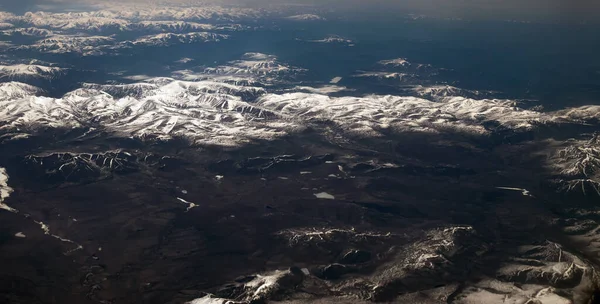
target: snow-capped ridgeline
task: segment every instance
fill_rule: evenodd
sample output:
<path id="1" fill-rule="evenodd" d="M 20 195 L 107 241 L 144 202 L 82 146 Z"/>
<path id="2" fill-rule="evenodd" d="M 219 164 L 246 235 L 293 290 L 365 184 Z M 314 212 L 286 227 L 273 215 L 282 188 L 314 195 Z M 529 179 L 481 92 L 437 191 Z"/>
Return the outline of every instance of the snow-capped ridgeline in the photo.
<path id="1" fill-rule="evenodd" d="M 229 38 L 227 35 L 218 34 L 207 32 L 190 32 L 188 33 L 179 34 L 173 33 L 164 33 L 153 35 L 145 36 L 132 41 L 133 46 L 134 45 L 161 46 L 167 46 L 177 44 L 186 44 L 198 42 L 215 42 Z"/>
<path id="2" fill-rule="evenodd" d="M 493 121 L 506 128 L 516 130 L 530 130 L 538 124 L 569 120 L 562 112 L 548 113 L 519 109 L 512 100 L 476 99 L 461 97 L 445 97 L 436 102 L 417 97 L 395 96 L 332 97 L 314 92 L 276 94 L 268 93 L 262 88 L 211 81 L 188 82 L 169 78 L 154 78 L 143 82 L 125 85 L 102 85 L 88 84 L 57 99 L 40 96 L 36 87 L 14 82 L 0 84 L 0 121 L 4 122 L 0 130 L 7 131 L 34 132 L 37 126 L 71 128 L 76 127 L 101 126 L 123 136 L 166 139 L 176 136 L 186 137 L 194 142 L 221 145 L 238 145 L 256 138 L 272 139 L 324 121 L 331 121 L 354 136 L 376 137 L 389 132 L 418 132 L 445 133 L 449 132 L 486 135 L 491 133 L 483 125 Z"/>
<path id="3" fill-rule="evenodd" d="M 383 129 L 398 132 L 410 131 L 415 132 L 451 132 L 477 134 L 486 134 L 490 132 L 482 125 L 486 122 L 496 121 L 507 127 L 517 130 L 526 130 L 532 128 L 532 122 L 540 122 L 549 121 L 553 117 L 537 112 L 523 110 L 513 107 L 513 101 L 501 100 L 478 100 L 461 97 L 448 98 L 441 102 L 435 102 L 418 97 L 396 96 L 332 97 L 324 95 L 305 93 L 290 93 L 279 95 L 272 94 L 261 97 L 257 103 L 260 107 L 274 111 L 284 115 L 305 121 L 328 119 L 336 123 L 353 134 L 372 137 L 382 135 L 379 130 Z"/>
<path id="4" fill-rule="evenodd" d="M 57 67 L 53 67 L 45 66 L 34 64 L 15 64 L 13 65 L 0 65 L 0 80 L 9 79 L 13 79 L 26 78 L 30 77 L 37 78 L 52 79 L 63 73 L 65 69 Z"/>
<path id="5" fill-rule="evenodd" d="M 117 42 L 114 37 L 93 35 L 67 35 L 57 34 L 39 40 L 35 43 L 30 45 L 21 45 L 15 48 L 20 49 L 35 50 L 40 52 L 51 53 L 78 53 L 84 55 L 104 55 L 106 50 L 114 46 Z"/>
<path id="6" fill-rule="evenodd" d="M 40 38 L 44 37 L 48 37 L 55 34 L 52 30 L 50 30 L 41 28 L 31 27 L 21 27 L 19 28 L 15 28 L 7 29 L 1 32 L 3 35 L 10 36 L 14 36 L 18 35 L 23 36 L 40 37 Z"/>
<path id="7" fill-rule="evenodd" d="M 88 85 L 69 93 L 58 99 L 38 96 L 25 96 L 24 90 L 10 89 L 14 99 L 4 98 L 0 101 L 0 121 L 7 122 L 1 125 L 0 130 L 7 131 L 33 132 L 38 127 L 68 128 L 101 126 L 125 137 L 154 138 L 167 139 L 177 136 L 185 137 L 197 143 L 208 143 L 222 145 L 238 145 L 254 138 L 270 139 L 284 134 L 286 124 L 278 120 L 267 120 L 274 114 L 242 101 L 241 95 L 261 94 L 261 88 L 236 86 L 208 81 L 191 83 L 161 78 L 149 82 L 114 86 Z M 5 89 L 6 84 L 0 84 L 0 93 Z"/>
<path id="8" fill-rule="evenodd" d="M 164 33 L 141 36 L 133 40 L 118 41 L 113 35 L 109 36 L 87 35 L 54 35 L 38 40 L 35 44 L 18 46 L 17 49 L 26 49 L 49 53 L 76 53 L 87 56 L 96 55 L 104 55 L 112 51 L 117 51 L 134 46 L 159 46 L 163 47 L 178 44 L 185 44 L 207 42 L 216 42 L 227 39 L 227 35 L 208 32 L 190 32 L 188 33 Z"/>
<path id="9" fill-rule="evenodd" d="M 18 82 L 6 82 L 0 84 L 0 102 L 9 102 L 12 100 L 17 100 L 26 97 L 31 96 L 35 96 L 41 93 L 41 89 L 30 85 Z"/>
<path id="10" fill-rule="evenodd" d="M 286 17 L 285 19 L 293 21 L 323 21 L 327 20 L 325 18 L 315 14 L 300 14 L 298 15 L 294 15 Z"/>
<path id="11" fill-rule="evenodd" d="M 379 61 L 379 64 L 385 66 L 394 66 L 392 67 L 408 66 L 412 64 L 404 58 L 395 58 L 397 59 L 383 60 Z"/>
<path id="12" fill-rule="evenodd" d="M 305 72 L 306 70 L 298 67 L 294 67 L 279 61 L 276 56 L 259 53 L 245 53 L 241 59 L 228 62 L 229 64 L 206 68 L 202 72 L 202 74 L 227 75 L 245 77 L 251 80 L 260 81 L 266 84 L 274 82 L 278 82 L 284 80 L 282 77 Z"/>
<path id="13" fill-rule="evenodd" d="M 0 30 L 3 30 L 13 28 L 14 26 L 13 24 L 5 22 L 0 22 Z"/>
<path id="14" fill-rule="evenodd" d="M 227 38 L 227 33 L 257 29 L 256 22 L 267 17 L 278 17 L 289 20 L 300 21 L 309 21 L 326 20 L 323 17 L 311 14 L 304 14 L 289 16 L 278 10 L 261 10 L 237 7 L 206 6 L 172 6 L 136 5 L 101 3 L 96 5 L 96 10 L 84 12 L 28 12 L 22 15 L 0 12 L 0 34 L 8 36 L 28 36 L 38 41 L 16 46 L 41 52 L 62 53 L 77 53 L 85 55 L 104 55 L 108 50 L 129 47 L 133 44 L 164 46 L 180 43 L 219 41 Z M 335 37 L 330 37 L 316 42 L 337 42 L 352 43 L 349 40 Z"/>
<path id="15" fill-rule="evenodd" d="M 47 53 L 75 53 L 85 55 L 103 55 L 111 51 L 134 46 L 166 46 L 202 42 L 217 42 L 228 38 L 227 33 L 253 29 L 238 22 L 259 19 L 266 13 L 255 10 L 238 8 L 226 8 L 214 6 L 204 7 L 136 7 L 120 6 L 88 12 L 55 13 L 51 12 L 29 12 L 19 16 L 2 12 L 0 16 L 0 34 L 7 36 L 27 36 L 36 40 L 21 45 L 17 44 L 12 48 L 32 50 Z"/>
<path id="16" fill-rule="evenodd" d="M 119 5 L 108 6 L 94 11 L 58 13 L 52 12 L 28 12 L 20 16 L 0 11 L 0 22 L 14 24 L 27 25 L 33 27 L 63 30 L 75 30 L 96 31 L 120 29 L 127 30 L 140 24 L 152 24 L 152 22 L 176 21 L 197 22 L 216 22 L 223 23 L 238 22 L 244 20 L 256 20 L 265 16 L 265 12 L 259 10 L 236 7 L 206 6 L 183 7 L 171 6 L 155 6 L 151 5 L 137 6 L 129 6 L 121 2 Z"/>
<path id="17" fill-rule="evenodd" d="M 301 74 L 307 70 L 298 67 L 294 67 L 279 61 L 276 56 L 260 53 L 247 53 L 242 56 L 240 60 L 235 60 L 219 65 L 212 67 L 199 66 L 181 70 L 175 70 L 171 72 L 171 77 L 179 80 L 195 82 L 202 81 L 212 81 L 230 84 L 238 86 L 247 86 L 251 87 L 268 86 L 275 84 L 287 83 L 295 76 Z M 151 78 L 143 75 L 127 76 L 126 78 L 132 80 L 145 80 Z M 187 58 L 182 58 L 175 63 L 186 64 L 194 60 Z"/>
<path id="18" fill-rule="evenodd" d="M 600 197 L 600 134 L 594 134 L 590 136 L 582 136 L 582 139 L 570 139 L 564 142 L 552 142 L 550 152 L 548 156 L 548 165 L 553 172 L 557 172 L 558 179 L 557 181 L 563 188 L 566 192 L 578 192 L 587 196 Z M 597 117 L 600 115 L 598 106 L 592 116 Z M 573 109 L 574 112 L 579 109 Z"/>
<path id="19" fill-rule="evenodd" d="M 245 30 L 250 28 L 239 24 L 221 24 L 217 25 L 205 23 L 190 22 L 175 20 L 167 20 L 165 21 L 152 21 L 126 22 L 117 26 L 113 23 L 105 23 L 99 22 L 98 25 L 91 27 L 87 24 L 72 24 L 65 28 L 45 27 L 15 27 L 14 25 L 6 23 L 0 23 L 0 28 L 2 34 L 9 36 L 17 35 L 39 37 L 48 37 L 57 34 L 68 34 L 74 31 L 87 32 L 91 35 L 105 32 L 108 33 L 129 32 L 152 33 L 156 34 L 163 33 L 182 33 L 212 31 L 221 32 L 229 32 Z"/>
<path id="20" fill-rule="evenodd" d="M 307 40 L 308 42 L 319 43 L 339 44 L 344 44 L 350 46 L 354 46 L 354 42 L 352 40 L 338 36 L 331 36 L 321 39 L 311 40 Z"/>

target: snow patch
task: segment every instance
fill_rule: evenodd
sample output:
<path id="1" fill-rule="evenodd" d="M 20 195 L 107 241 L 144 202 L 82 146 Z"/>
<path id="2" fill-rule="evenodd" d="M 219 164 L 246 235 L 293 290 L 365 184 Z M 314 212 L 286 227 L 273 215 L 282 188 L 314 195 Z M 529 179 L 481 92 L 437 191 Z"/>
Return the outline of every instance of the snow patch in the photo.
<path id="1" fill-rule="evenodd" d="M 30 64 L 17 64 L 15 65 L 0 65 L 0 79 L 5 78 L 11 79 L 15 78 L 24 77 L 31 77 L 40 78 L 51 79 L 55 77 L 60 73 L 64 72 L 64 69 L 57 67 L 52 67 Z"/>
<path id="2" fill-rule="evenodd" d="M 332 195 L 326 192 L 319 192 L 321 193 L 316 193 L 313 195 L 317 198 L 322 199 L 327 199 L 332 200 L 336 198 Z"/>
<path id="3" fill-rule="evenodd" d="M 193 208 L 198 207 L 198 205 L 196 205 L 196 204 L 185 200 L 181 198 L 177 197 L 177 200 L 181 201 L 183 203 L 188 205 L 187 209 L 186 207 L 186 212 L 187 212 Z"/>
<path id="4" fill-rule="evenodd" d="M 5 199 L 7 199 L 14 190 L 10 187 L 9 188 L 8 181 L 9 177 L 7 173 L 5 168 L 0 167 L 0 209 L 3 209 L 14 213 L 18 212 L 17 210 L 11 207 L 10 207 L 4 203 Z"/>
<path id="5" fill-rule="evenodd" d="M 194 59 L 185 57 L 180 59 L 174 62 L 179 63 L 185 64 L 193 61 L 194 61 Z"/>
<path id="6" fill-rule="evenodd" d="M 497 189 L 513 191 L 517 191 L 521 192 L 523 196 L 532 196 L 529 190 L 520 188 L 508 187 L 496 187 Z"/>
<path id="7" fill-rule="evenodd" d="M 221 304 L 234 303 L 226 299 L 220 298 L 219 298 L 209 294 L 201 298 L 195 299 L 191 301 L 184 303 L 187 304 Z"/>
<path id="8" fill-rule="evenodd" d="M 325 21 L 326 19 L 320 16 L 313 14 L 302 14 L 298 15 L 295 15 L 287 17 L 286 18 L 286 19 L 294 21 Z"/>
<path id="9" fill-rule="evenodd" d="M 409 62 L 404 58 L 398 58 L 396 59 L 386 60 L 382 60 L 378 62 L 380 65 L 397 67 L 406 66 L 408 66 L 412 64 Z"/>
<path id="10" fill-rule="evenodd" d="M 348 46 L 354 46 L 353 41 L 349 39 L 347 39 L 340 37 L 336 36 L 333 36 L 318 40 L 309 40 L 309 42 L 320 43 L 337 43 L 348 44 Z"/>
<path id="11" fill-rule="evenodd" d="M 325 95 L 334 93 L 338 93 L 344 91 L 353 91 L 345 87 L 344 87 L 333 85 L 324 85 L 326 86 L 317 87 L 301 86 L 297 86 L 292 89 L 292 91 L 302 91 L 310 93 L 321 94 Z"/>
<path id="12" fill-rule="evenodd" d="M 342 79 L 342 77 L 337 76 L 339 77 L 334 77 L 330 82 L 331 84 L 335 84 L 339 83 Z"/>

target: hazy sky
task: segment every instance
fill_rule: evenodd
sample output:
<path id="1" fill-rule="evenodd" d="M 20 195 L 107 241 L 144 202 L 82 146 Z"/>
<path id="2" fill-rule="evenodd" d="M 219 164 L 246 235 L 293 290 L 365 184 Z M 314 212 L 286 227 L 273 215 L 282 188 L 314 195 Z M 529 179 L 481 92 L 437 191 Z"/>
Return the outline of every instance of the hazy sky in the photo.
<path id="1" fill-rule="evenodd" d="M 404 13 L 410 12 L 452 17 L 459 17 L 468 18 L 472 17 L 485 18 L 515 18 L 519 19 L 536 18 L 578 21 L 583 20 L 591 21 L 600 19 L 600 0 L 216 0 L 212 2 L 233 3 L 266 8 L 275 5 L 288 4 L 318 6 L 325 6 L 341 11 L 353 11 L 358 12 L 366 10 Z M 0 0 L 0 8 L 19 13 L 29 10 L 36 10 L 47 5 L 61 3 L 66 5 L 77 6 L 88 3 L 106 3 L 112 1 L 118 3 L 129 2 L 148 3 L 157 1 L 139 0 L 8 0 Z M 196 2 L 195 0 L 162 0 L 162 2 L 191 3 Z"/>

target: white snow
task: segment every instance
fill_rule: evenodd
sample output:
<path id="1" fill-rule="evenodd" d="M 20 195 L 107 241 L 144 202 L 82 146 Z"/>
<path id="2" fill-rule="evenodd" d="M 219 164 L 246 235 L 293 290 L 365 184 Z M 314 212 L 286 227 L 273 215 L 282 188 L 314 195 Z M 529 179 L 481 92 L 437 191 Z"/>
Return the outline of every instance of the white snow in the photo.
<path id="1" fill-rule="evenodd" d="M 229 36 L 221 34 L 217 34 L 208 32 L 192 32 L 188 33 L 179 34 L 173 33 L 164 33 L 153 35 L 145 36 L 129 42 L 135 45 L 158 46 L 167 46 L 177 44 L 187 44 L 201 42 L 216 42 L 221 40 L 228 39 Z"/>
<path id="2" fill-rule="evenodd" d="M 245 287 L 254 289 L 254 294 L 253 292 L 252 298 L 258 299 L 263 295 L 267 294 L 272 291 L 278 287 L 278 280 L 288 272 L 286 271 L 281 271 L 277 270 L 269 275 L 257 275 L 255 279 L 245 284 Z"/>
<path id="3" fill-rule="evenodd" d="M 32 64 L 17 64 L 15 65 L 0 65 L 0 79 L 4 78 L 8 78 L 10 79 L 20 77 L 26 77 L 43 78 L 50 79 L 54 78 L 57 74 L 62 73 L 64 69 L 57 67 L 51 67 Z"/>
<path id="4" fill-rule="evenodd" d="M 385 72 L 366 72 L 362 71 L 352 76 L 355 77 L 363 77 L 368 78 L 372 77 L 382 79 L 397 79 L 402 80 L 413 75 L 410 74 L 393 72 L 395 73 Z"/>
<path id="5" fill-rule="evenodd" d="M 210 80 L 193 82 L 176 80 L 169 78 L 153 78 L 143 82 L 125 85 L 104 85 L 84 84 L 83 88 L 67 93 L 62 98 L 34 97 L 40 92 L 36 87 L 14 82 L 0 84 L 0 122 L 0 130 L 10 131 L 21 130 L 14 136 L 26 136 L 40 124 L 51 127 L 86 127 L 89 120 L 122 137 L 153 138 L 167 140 L 173 137 L 187 137 L 192 143 L 225 146 L 236 146 L 255 140 L 271 140 L 301 130 L 315 122 L 330 121 L 350 135 L 361 137 L 379 137 L 392 132 L 461 133 L 476 135 L 486 135 L 491 132 L 483 126 L 488 122 L 496 122 L 507 128 L 515 130 L 530 130 L 538 124 L 567 119 L 563 116 L 517 108 L 513 100 L 476 99 L 461 97 L 442 97 L 436 102 L 417 97 L 397 96 L 332 97 L 313 93 L 298 93 L 269 94 L 262 88 L 216 82 Z M 253 102 L 244 102 L 240 95 L 255 95 L 257 100 Z M 592 117 L 597 114 L 589 109 L 578 116 Z M 265 58 L 265 54 L 247 54 L 246 58 Z M 422 88 L 423 93 L 438 90 Z"/>
<path id="6" fill-rule="evenodd" d="M 348 44 L 348 46 L 354 46 L 353 41 L 351 40 L 336 36 L 331 36 L 326 38 L 318 40 L 309 40 L 309 42 L 320 43 L 341 43 Z"/>
<path id="7" fill-rule="evenodd" d="M 520 188 L 508 187 L 495 187 L 498 189 L 513 191 L 517 191 L 521 192 L 523 196 L 532 196 L 529 190 Z"/>
<path id="8" fill-rule="evenodd" d="M 402 66 L 406 66 L 410 65 L 410 61 L 409 63 L 405 58 L 395 58 L 397 59 L 385 60 L 379 61 L 379 64 L 387 66 L 392 66 L 397 67 Z"/>
<path id="9" fill-rule="evenodd" d="M 337 76 L 339 77 L 334 77 L 330 82 L 331 84 L 335 84 L 339 83 L 342 79 L 342 77 Z"/>
<path id="10" fill-rule="evenodd" d="M 319 193 L 315 193 L 314 196 L 320 199 L 328 199 L 332 200 L 336 198 L 332 195 L 326 192 L 321 192 Z"/>
<path id="11" fill-rule="evenodd" d="M 211 20 L 221 24 L 230 23 L 218 28 L 235 30 L 241 27 L 229 24 L 233 21 L 244 19 L 257 19 L 262 17 L 265 13 L 258 10 L 238 7 L 227 7 L 212 5 L 189 6 L 167 5 L 161 5 L 150 3 L 146 3 L 142 6 L 133 3 L 107 1 L 95 3 L 96 9 L 91 11 L 83 12 L 56 13 L 50 12 L 28 12 L 21 16 L 12 16 L 0 18 L 0 22 L 20 23 L 27 26 L 65 31 L 101 32 L 109 30 L 130 31 L 141 30 L 166 31 L 189 31 L 214 29 L 211 25 L 196 22 Z"/>
<path id="12" fill-rule="evenodd" d="M 286 19 L 296 21 L 322 21 L 326 20 L 326 19 L 320 16 L 313 14 L 302 14 L 298 15 L 295 15 L 287 17 Z"/>
<path id="13" fill-rule="evenodd" d="M 177 197 L 177 200 L 181 201 L 183 203 L 188 205 L 187 209 L 186 207 L 186 212 L 187 212 L 193 208 L 197 207 L 199 205 L 196 205 L 196 204 L 185 200 L 181 198 Z"/>
<path id="14" fill-rule="evenodd" d="M 337 93 L 345 91 L 353 91 L 353 90 L 346 87 L 339 86 L 333 85 L 325 85 L 323 86 L 318 87 L 302 86 L 298 86 L 294 87 L 291 91 L 302 91 L 310 93 L 321 94 L 328 94 Z"/>
<path id="15" fill-rule="evenodd" d="M 0 167 L 0 209 L 3 209 L 14 213 L 18 212 L 17 210 L 5 204 L 4 202 L 11 194 L 14 190 L 10 187 L 9 188 L 8 181 L 9 177 L 7 173 L 5 168 Z"/>
<path id="16" fill-rule="evenodd" d="M 126 79 L 134 81 L 141 81 L 146 80 L 152 78 L 152 77 L 147 75 L 139 74 L 140 75 L 135 75 L 125 76 L 121 78 Z"/>
<path id="17" fill-rule="evenodd" d="M 24 83 L 16 82 L 5 82 L 0 84 L 0 103 L 4 101 L 7 102 L 10 100 L 17 100 L 29 96 L 34 96 L 40 93 L 41 89 Z M 2 117 L 0 114 L 0 120 Z"/>
<path id="18" fill-rule="evenodd" d="M 231 61 L 224 65 L 220 65 L 216 67 L 209 67 L 203 70 L 203 74 L 224 75 L 232 75 L 246 77 L 251 81 L 256 80 L 260 80 L 261 82 L 268 83 L 280 81 L 281 76 L 300 73 L 306 71 L 303 69 L 298 67 L 294 67 L 278 61 L 277 56 L 260 53 L 245 53 L 240 60 Z"/>
<path id="19" fill-rule="evenodd" d="M 184 304 L 226 304 L 232 302 L 226 299 L 216 297 L 212 295 L 207 295 L 203 297 L 195 299 Z"/>
<path id="20" fill-rule="evenodd" d="M 184 57 L 180 59 L 174 62 L 178 63 L 182 63 L 184 64 L 194 61 L 194 59 L 185 57 Z"/>
<path id="21" fill-rule="evenodd" d="M 76 245 L 76 247 L 72 249 L 65 252 L 65 254 L 69 254 L 75 251 L 83 249 L 83 247 L 77 243 L 69 239 L 61 237 L 61 236 L 54 234 L 51 233 L 50 228 L 48 225 L 43 222 L 34 220 L 34 222 L 40 226 L 45 235 L 48 235 L 62 242 L 71 244 Z"/>
<path id="22" fill-rule="evenodd" d="M 45 235 L 50 235 L 50 231 L 49 226 L 42 222 L 33 221 L 37 223 L 44 232 Z"/>
<path id="23" fill-rule="evenodd" d="M 104 55 L 108 49 L 114 46 L 116 42 L 114 38 L 110 36 L 88 35 L 77 36 L 73 35 L 56 34 L 37 41 L 35 44 L 22 46 L 19 48 L 28 49 L 33 49 L 41 52 L 54 53 L 78 53 L 84 55 Z"/>
<path id="24" fill-rule="evenodd" d="M 20 238 L 26 238 L 26 235 L 24 233 L 20 232 L 19 232 L 15 234 L 15 237 Z"/>
<path id="25" fill-rule="evenodd" d="M 479 100 L 460 97 L 449 97 L 439 102 L 435 102 L 415 97 L 393 96 L 337 97 L 304 93 L 287 93 L 278 95 L 270 94 L 262 96 L 256 104 L 262 108 L 276 111 L 280 114 L 308 122 L 313 119 L 326 119 L 334 122 L 349 133 L 360 136 L 376 137 L 381 136 L 378 129 L 390 130 L 397 132 L 409 131 L 414 132 L 447 132 L 481 134 L 490 133 L 482 124 L 488 121 L 496 121 L 509 128 L 527 130 L 532 128 L 535 122 L 543 122 L 552 118 L 539 112 L 519 109 L 514 106 L 514 102 L 509 100 Z"/>

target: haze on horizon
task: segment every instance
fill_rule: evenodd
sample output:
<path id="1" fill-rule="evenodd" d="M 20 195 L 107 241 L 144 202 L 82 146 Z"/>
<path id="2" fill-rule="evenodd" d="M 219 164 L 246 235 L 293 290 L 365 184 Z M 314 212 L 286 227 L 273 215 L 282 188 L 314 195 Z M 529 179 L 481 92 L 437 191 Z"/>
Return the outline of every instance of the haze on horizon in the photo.
<path id="1" fill-rule="evenodd" d="M 509 19 L 584 22 L 595 22 L 600 16 L 600 1 L 590 0 L 530 0 L 526 1 L 518 0 L 373 0 L 369 1 L 359 0 L 211 0 L 207 1 L 189 0 L 162 0 L 158 1 L 136 0 L 4 0 L 0 2 L 0 9 L 20 14 L 29 11 L 43 10 L 54 7 L 65 9 L 84 7 L 88 5 L 122 5 L 122 3 L 137 3 L 161 5 L 175 4 L 180 5 L 200 5 L 208 3 L 213 4 L 237 5 L 267 9 L 283 6 L 290 6 L 300 9 L 304 7 L 314 9 L 322 8 L 350 14 L 362 13 L 367 14 L 386 12 L 390 14 L 399 13 L 410 13 L 423 14 L 442 17 L 485 19 Z"/>

